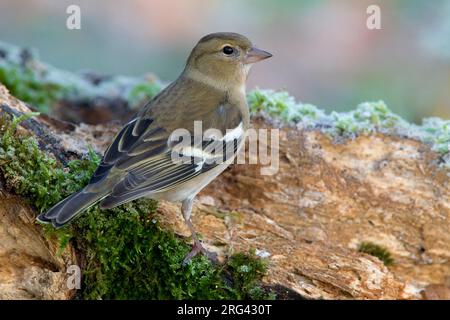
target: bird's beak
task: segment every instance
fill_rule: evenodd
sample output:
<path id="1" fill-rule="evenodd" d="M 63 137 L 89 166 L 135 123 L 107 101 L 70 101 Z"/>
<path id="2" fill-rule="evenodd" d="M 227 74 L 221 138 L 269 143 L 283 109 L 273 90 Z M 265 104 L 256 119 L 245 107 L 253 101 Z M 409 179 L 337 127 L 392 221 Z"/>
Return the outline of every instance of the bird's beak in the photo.
<path id="1" fill-rule="evenodd" d="M 256 62 L 272 57 L 272 54 L 263 50 L 253 47 L 252 47 L 245 57 L 244 59 L 244 63 L 247 64 L 255 63 Z"/>

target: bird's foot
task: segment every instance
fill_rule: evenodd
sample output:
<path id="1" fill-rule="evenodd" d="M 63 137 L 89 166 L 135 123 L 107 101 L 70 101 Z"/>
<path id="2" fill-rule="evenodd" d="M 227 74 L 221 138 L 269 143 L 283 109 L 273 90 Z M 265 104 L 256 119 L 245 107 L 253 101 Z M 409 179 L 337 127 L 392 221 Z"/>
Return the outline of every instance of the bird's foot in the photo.
<path id="1" fill-rule="evenodd" d="M 214 263 L 218 262 L 217 254 L 212 252 L 210 252 L 203 247 L 202 243 L 198 240 L 195 240 L 191 250 L 186 256 L 183 261 L 183 265 L 187 265 L 191 260 L 192 258 L 201 253 Z"/>

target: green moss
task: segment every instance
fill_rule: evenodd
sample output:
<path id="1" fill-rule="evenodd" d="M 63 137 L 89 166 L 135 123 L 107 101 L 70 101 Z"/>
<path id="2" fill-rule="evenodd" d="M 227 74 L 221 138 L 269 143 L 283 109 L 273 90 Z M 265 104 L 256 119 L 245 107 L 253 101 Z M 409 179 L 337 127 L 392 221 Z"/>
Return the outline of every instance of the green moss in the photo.
<path id="1" fill-rule="evenodd" d="M 90 263 L 85 274 L 85 297 L 91 299 L 103 298 L 112 299 L 237 299 L 248 298 L 263 298 L 268 295 L 257 284 L 266 271 L 265 264 L 253 254 L 233 256 L 224 267 L 214 267 L 208 259 L 202 256 L 196 257 L 185 267 L 182 263 L 183 259 L 190 250 L 190 246 L 170 232 L 161 229 L 152 214 L 156 208 L 156 202 L 140 200 L 112 210 L 102 211 L 95 207 L 76 221 L 77 233 L 87 247 L 87 256 Z M 231 275 L 231 284 L 224 281 L 225 275 Z M 244 264 L 250 269 L 243 268 Z"/>
<path id="2" fill-rule="evenodd" d="M 36 107 L 41 111 L 47 112 L 54 103 L 60 100 L 89 102 L 101 97 L 114 101 L 118 100 L 126 102 L 128 108 L 134 110 L 140 108 L 144 102 L 157 94 L 163 86 L 157 79 L 151 80 L 146 77 L 127 77 L 123 76 L 105 77 L 95 84 L 86 77 L 58 69 L 40 62 L 35 51 L 25 50 L 0 42 L 0 82 L 6 85 L 14 96 Z M 334 139 L 353 138 L 359 135 L 379 132 L 404 136 L 422 141 L 428 144 L 442 156 L 442 166 L 450 168 L 450 121 L 435 118 L 425 119 L 422 125 L 411 124 L 392 112 L 382 101 L 361 103 L 354 111 L 327 114 L 322 110 L 310 104 L 299 103 L 285 91 L 263 90 L 258 89 L 248 93 L 248 100 L 250 109 L 252 113 L 262 112 L 286 122 L 294 124 L 307 129 L 318 128 Z"/>
<path id="3" fill-rule="evenodd" d="M 267 261 L 260 259 L 255 259 L 255 252 L 251 250 L 248 254 L 238 253 L 231 257 L 227 266 L 228 271 L 234 276 L 234 282 L 236 297 L 242 299 L 265 299 L 270 298 L 274 300 L 275 296 L 271 294 L 267 295 L 267 293 L 257 284 L 257 280 L 261 278 L 267 271 Z"/>
<path id="4" fill-rule="evenodd" d="M 68 72 L 40 62 L 37 54 L 34 50 L 22 49 L 15 46 L 0 42 L 0 82 L 8 88 L 12 95 L 29 104 L 44 113 L 50 112 L 58 101 L 82 101 L 86 104 L 100 97 L 112 101 L 122 101 L 126 103 L 128 108 L 133 110 L 140 107 L 144 102 L 158 93 L 163 85 L 156 79 L 150 80 L 145 77 L 131 77 L 121 76 L 111 77 L 95 75 L 85 75 Z"/>
<path id="5" fill-rule="evenodd" d="M 66 88 L 54 81 L 50 81 L 46 80 L 47 76 L 47 72 L 36 62 L 36 55 L 33 51 L 27 50 L 19 50 L 11 46 L 5 47 L 5 44 L 0 44 L 0 48 L 11 55 L 9 59 L 4 58 L 0 58 L 0 83 L 4 84 L 15 97 L 32 105 L 42 112 L 48 112 L 51 105 L 62 98 L 65 92 Z"/>
<path id="6" fill-rule="evenodd" d="M 32 137 L 24 137 L 18 138 L 15 134 L 15 130 L 18 123 L 35 114 L 31 114 L 12 119 L 8 114 L 3 114 L 1 123 L 3 123 L 1 132 L 0 145 L 0 169 L 7 184 L 7 188 L 31 200 L 35 207 L 41 212 L 45 211 L 61 199 L 80 189 L 89 180 L 90 174 L 95 169 L 96 163 L 87 159 L 70 161 L 67 168 L 61 167 L 54 158 L 48 156 L 39 149 L 38 142 Z"/>
<path id="7" fill-rule="evenodd" d="M 446 121 L 438 118 L 428 118 L 423 121 L 422 139 L 426 142 L 433 145 L 433 149 L 437 152 L 441 154 L 448 154 L 450 151 L 450 121 Z"/>
<path id="8" fill-rule="evenodd" d="M 376 257 L 383 262 L 386 266 L 390 266 L 394 264 L 394 261 L 389 251 L 386 249 L 378 245 L 371 242 L 362 242 L 359 246 L 357 251 L 362 252 Z"/>
<path id="9" fill-rule="evenodd" d="M 261 90 L 257 89 L 248 94 L 249 107 L 252 112 L 263 112 L 273 117 L 277 117 L 287 122 L 299 124 L 308 127 L 319 127 L 334 137 L 339 136 L 344 136 L 351 137 L 360 134 L 373 132 L 377 130 L 381 131 L 391 129 L 406 123 L 399 116 L 392 113 L 382 101 L 370 103 L 364 103 L 358 106 L 354 111 L 338 113 L 334 112 L 328 115 L 325 112 L 310 104 L 296 103 L 293 97 L 286 92 L 282 91 L 278 92 L 271 90 Z"/>
<path id="10" fill-rule="evenodd" d="M 257 284 L 266 271 L 266 263 L 251 253 L 233 255 L 224 266 L 213 266 L 205 257 L 197 257 L 186 267 L 180 263 L 190 248 L 183 239 L 179 239 L 171 231 L 162 229 L 153 216 L 157 204 L 149 200 L 139 200 L 111 210 L 100 210 L 95 205 L 68 227 L 57 231 L 46 225 L 45 230 L 48 235 L 59 237 L 60 253 L 70 241 L 75 241 L 86 258 L 84 274 L 83 296 L 87 299 L 108 298 L 131 299 L 246 299 L 273 298 Z M 434 118 L 425 120 L 421 126 L 410 124 L 390 111 L 383 102 L 363 103 L 352 112 L 327 114 L 313 105 L 298 103 L 288 93 L 268 90 L 255 90 L 248 94 L 249 107 L 253 113 L 261 112 L 304 128 L 318 128 L 334 138 L 352 138 L 358 135 L 376 132 L 395 134 L 418 139 L 428 144 L 442 156 L 443 164 L 450 168 L 450 122 Z M 82 159 L 73 160 L 64 167 L 53 158 L 41 151 L 36 140 L 31 137 L 18 137 L 15 131 L 17 124 L 32 115 L 15 118 L 0 114 L 0 170 L 8 189 L 29 199 L 39 212 L 45 211 L 58 201 L 81 188 L 87 183 L 99 160 L 98 156 L 92 151 Z M 131 108 L 140 106 L 143 100 L 153 96 L 162 88 L 159 83 L 118 76 L 95 87 L 78 76 L 38 64 L 35 58 L 20 59 L 18 51 L 8 50 L 12 55 L 8 60 L 0 61 L 0 82 L 5 83 L 13 95 L 45 111 L 57 100 L 73 96 L 91 98 L 109 92 L 123 92 Z M 363 243 L 358 250 L 377 256 L 387 265 L 393 262 L 387 250 L 371 243 Z"/>
<path id="11" fill-rule="evenodd" d="M 110 210 L 100 210 L 97 206 L 93 206 L 67 227 L 55 231 L 51 226 L 44 226 L 45 233 L 49 236 L 56 236 L 60 241 L 60 253 L 70 240 L 75 242 L 85 258 L 83 297 L 89 299 L 219 299 L 272 298 L 271 294 L 266 293 L 258 284 L 266 270 L 266 263 L 253 253 L 233 255 L 224 266 L 213 266 L 209 260 L 202 256 L 195 257 L 188 265 L 183 266 L 182 261 L 191 248 L 184 240 L 177 237 L 171 231 L 162 229 L 153 216 L 158 203 L 150 200 L 138 200 Z M 40 150 L 35 139 L 31 137 L 18 137 L 15 131 L 17 124 L 31 115 L 14 119 L 3 113 L 0 117 L 0 170 L 10 190 L 29 199 L 39 212 L 43 212 L 59 200 L 84 186 L 95 169 L 99 161 L 98 156 L 92 152 L 83 159 L 70 161 L 66 168 Z"/>
<path id="12" fill-rule="evenodd" d="M 249 93 L 248 98 L 250 110 L 255 113 L 262 112 L 291 124 L 308 129 L 315 128 L 329 135 L 332 139 L 353 138 L 359 135 L 365 135 L 377 132 L 402 136 L 418 140 L 430 145 L 432 149 L 441 155 L 442 166 L 450 169 L 450 120 L 444 120 L 436 118 L 424 119 L 422 125 L 411 124 L 392 112 L 382 101 L 361 103 L 355 110 L 347 112 L 333 112 L 329 114 L 311 105 L 294 102 L 294 98 L 284 91 L 262 90 L 258 89 Z"/>
<path id="13" fill-rule="evenodd" d="M 312 121 L 316 120 L 324 115 L 323 111 L 312 105 L 308 104 L 297 104 L 294 99 L 294 98 L 284 91 L 262 90 L 257 89 L 250 92 L 247 97 L 250 111 L 254 113 L 262 111 L 272 117 L 276 117 L 288 122 Z"/>
<path id="14" fill-rule="evenodd" d="M 333 112 L 330 116 L 332 120 L 329 128 L 324 130 L 333 136 L 350 137 L 354 137 L 360 134 L 368 134 L 374 132 L 395 133 L 395 131 L 399 126 L 406 125 L 406 122 L 397 115 L 391 112 L 385 104 L 381 101 L 377 102 L 369 102 L 361 104 L 353 111 L 342 113 Z"/>
<path id="15" fill-rule="evenodd" d="M 143 103 L 144 103 L 157 94 L 161 90 L 161 86 L 157 83 L 153 82 L 142 82 L 144 83 L 139 83 L 133 86 L 127 96 L 127 100 L 130 106 L 134 106 L 137 108 L 141 107 Z"/>
<path id="16" fill-rule="evenodd" d="M 57 238 L 59 246 L 58 247 L 57 255 L 60 257 L 70 242 L 73 238 L 73 235 L 71 231 L 66 228 L 58 229 L 56 229 L 50 225 L 43 225 L 44 236 L 48 239 Z"/>
<path id="17" fill-rule="evenodd" d="M 2 83 L 10 90 L 11 94 L 18 98 L 31 104 L 43 112 L 48 112 L 50 106 L 61 97 L 62 88 L 55 84 L 42 83 L 35 74 L 25 67 L 8 67 L 0 65 L 0 82 Z"/>

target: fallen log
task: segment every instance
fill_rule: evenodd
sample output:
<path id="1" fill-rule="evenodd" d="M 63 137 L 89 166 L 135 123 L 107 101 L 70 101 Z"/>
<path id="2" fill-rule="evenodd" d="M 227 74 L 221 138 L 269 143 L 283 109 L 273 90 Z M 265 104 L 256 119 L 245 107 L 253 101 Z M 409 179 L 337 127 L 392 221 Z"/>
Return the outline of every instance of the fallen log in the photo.
<path id="1" fill-rule="evenodd" d="M 404 134 L 404 124 L 393 123 L 394 131 L 374 130 L 361 134 L 349 126 L 348 114 L 331 123 L 329 119 L 312 124 L 304 119 L 295 123 L 286 123 L 260 114 L 253 117 L 254 128 L 276 128 L 280 129 L 279 152 L 279 171 L 274 175 L 261 175 L 261 165 L 233 165 L 200 194 L 193 210 L 193 220 L 208 249 L 218 253 L 222 262 L 233 253 L 256 250 L 256 254 L 268 260 L 268 271 L 262 280 L 264 289 L 275 291 L 279 298 L 349 299 L 408 299 L 448 297 L 450 268 L 450 176 L 447 165 L 448 153 L 437 153 L 435 144 L 418 141 L 413 133 Z M 65 246 L 62 257 L 58 251 L 58 239 L 47 240 L 43 235 L 46 231 L 32 219 L 37 213 L 31 200 L 14 194 L 5 178 L 5 164 L 0 162 L 3 180 L 0 202 L 0 298 L 33 298 L 60 299 L 73 297 L 75 291 L 62 285 L 67 279 L 66 267 L 87 259 L 76 254 L 80 246 L 76 239 Z M 119 126 L 115 124 L 93 125 L 67 123 L 45 116 L 39 116 L 20 123 L 17 128 L 21 135 L 36 137 L 40 149 L 65 166 L 70 160 L 85 157 L 91 147 L 98 153 L 103 152 Z M 177 204 L 161 201 L 153 217 L 163 228 L 187 240 L 189 233 L 184 224 Z M 30 111 L 26 105 L 10 95 L 4 87 L 0 86 L 0 113 L 19 116 Z M 254 110 L 262 106 L 261 101 L 253 99 L 251 105 Z"/>

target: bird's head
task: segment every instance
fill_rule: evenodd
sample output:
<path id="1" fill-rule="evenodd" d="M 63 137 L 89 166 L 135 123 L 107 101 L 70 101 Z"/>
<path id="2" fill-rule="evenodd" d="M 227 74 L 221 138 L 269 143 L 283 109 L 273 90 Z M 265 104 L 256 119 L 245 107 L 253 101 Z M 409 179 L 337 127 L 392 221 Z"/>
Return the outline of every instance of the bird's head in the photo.
<path id="1" fill-rule="evenodd" d="M 248 38 L 236 33 L 214 33 L 203 37 L 197 44 L 192 51 L 188 59 L 185 71 L 192 76 L 199 78 L 204 81 L 213 82 L 211 85 L 227 88 L 231 86 L 242 86 L 245 82 L 250 68 L 253 63 L 266 59 L 273 55 L 267 52 L 254 47 Z"/>

